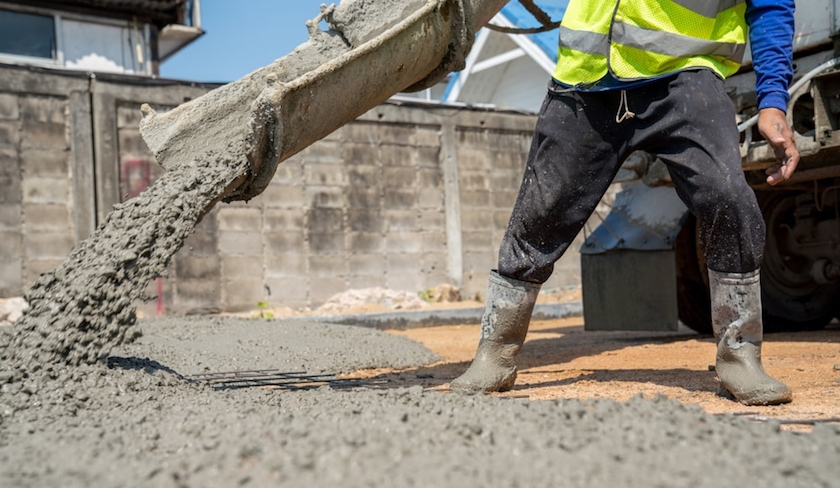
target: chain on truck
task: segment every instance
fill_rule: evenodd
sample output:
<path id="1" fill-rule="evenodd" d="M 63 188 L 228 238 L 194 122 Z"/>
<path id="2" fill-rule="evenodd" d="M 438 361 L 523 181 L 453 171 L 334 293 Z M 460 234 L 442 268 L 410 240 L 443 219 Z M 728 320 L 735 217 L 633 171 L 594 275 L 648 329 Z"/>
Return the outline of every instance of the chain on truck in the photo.
<path id="1" fill-rule="evenodd" d="M 755 191 L 768 228 L 762 275 L 762 301 L 765 331 L 801 330 L 825 327 L 834 317 L 840 317 L 840 56 L 840 0 L 812 0 L 797 7 L 794 43 L 794 81 L 787 113 L 802 159 L 792 178 L 772 188 L 766 183 L 764 170 L 775 164 L 773 149 L 757 134 L 755 83 L 748 52 L 743 69 L 725 83 L 739 115 L 742 164 L 748 182 Z M 601 225 L 588 235 L 581 250 L 585 323 L 588 330 L 676 330 L 678 317 L 686 326 L 703 333 L 711 333 L 710 304 L 705 262 L 697 240 L 696 222 L 674 192 L 664 164 L 643 154 L 633 154 L 617 177 L 624 185 Z"/>

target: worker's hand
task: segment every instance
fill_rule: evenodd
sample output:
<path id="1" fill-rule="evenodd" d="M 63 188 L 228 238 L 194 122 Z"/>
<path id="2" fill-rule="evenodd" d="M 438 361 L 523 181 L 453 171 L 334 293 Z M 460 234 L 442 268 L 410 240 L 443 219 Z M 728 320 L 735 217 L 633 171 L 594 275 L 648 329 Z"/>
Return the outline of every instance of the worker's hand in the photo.
<path id="1" fill-rule="evenodd" d="M 775 185 L 791 177 L 799 163 L 800 157 L 798 149 L 796 148 L 793 131 L 788 123 L 784 112 L 776 108 L 766 108 L 759 111 L 758 128 L 760 133 L 773 147 L 776 159 L 776 165 L 766 170 L 768 184 Z"/>

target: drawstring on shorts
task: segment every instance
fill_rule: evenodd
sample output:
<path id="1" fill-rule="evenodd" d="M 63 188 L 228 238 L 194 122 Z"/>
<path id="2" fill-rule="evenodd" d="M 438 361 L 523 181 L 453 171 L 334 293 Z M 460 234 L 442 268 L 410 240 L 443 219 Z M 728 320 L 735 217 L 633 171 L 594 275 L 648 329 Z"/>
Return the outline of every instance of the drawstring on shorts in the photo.
<path id="1" fill-rule="evenodd" d="M 635 117 L 635 113 L 629 110 L 629 106 L 628 104 L 626 90 L 621 90 L 619 107 L 618 108 L 615 119 L 616 123 L 620 123 L 624 121 Z"/>

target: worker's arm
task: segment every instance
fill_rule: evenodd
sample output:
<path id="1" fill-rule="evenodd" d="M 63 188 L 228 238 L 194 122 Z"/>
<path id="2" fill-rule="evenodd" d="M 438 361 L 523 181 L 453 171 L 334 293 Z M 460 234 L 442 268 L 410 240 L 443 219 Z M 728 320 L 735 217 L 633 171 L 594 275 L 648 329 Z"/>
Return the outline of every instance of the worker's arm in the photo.
<path id="1" fill-rule="evenodd" d="M 789 98 L 787 90 L 793 75 L 792 62 L 795 0 L 747 0 L 746 20 L 750 28 L 749 32 L 754 70 L 756 75 L 756 90 L 759 113 L 758 129 L 764 138 L 773 146 L 776 157 L 776 165 L 766 171 L 768 184 L 774 185 L 789 178 L 794 172 L 799 161 L 799 153 L 795 144 L 793 132 L 788 123 L 785 115 Z"/>

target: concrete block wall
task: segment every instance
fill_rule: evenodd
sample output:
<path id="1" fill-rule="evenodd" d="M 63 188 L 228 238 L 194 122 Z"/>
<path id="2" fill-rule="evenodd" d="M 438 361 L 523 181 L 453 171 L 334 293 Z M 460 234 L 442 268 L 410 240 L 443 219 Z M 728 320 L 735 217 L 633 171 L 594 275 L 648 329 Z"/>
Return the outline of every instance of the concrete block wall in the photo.
<path id="1" fill-rule="evenodd" d="M 0 92 L 0 243 L 0 296 L 19 295 L 24 285 L 32 283 L 42 272 L 52 269 L 62 262 L 74 245 L 73 195 L 70 151 L 69 106 L 67 97 L 25 93 Z"/>
<path id="2" fill-rule="evenodd" d="M 291 307 L 316 307 L 337 292 L 375 286 L 417 292 L 444 282 L 461 286 L 464 297 L 483 296 L 519 185 L 535 121 L 535 115 L 436 105 L 385 103 L 281 164 L 266 192 L 247 203 L 220 204 L 206 216 L 175 257 L 166 276 L 149 284 L 148 295 L 156 298 L 140 308 L 147 313 L 183 313 L 196 310 L 254 310 L 259 302 Z M 40 273 L 56 267 L 117 203 L 136 196 L 162 173 L 139 135 L 140 103 L 149 102 L 161 111 L 206 92 L 210 87 L 165 82 L 139 83 L 134 79 L 93 79 L 83 74 L 38 72 L 0 67 L 0 186 L 0 297 L 21 295 Z M 580 283 L 579 255 L 572 251 L 559 262 L 547 289 Z"/>

